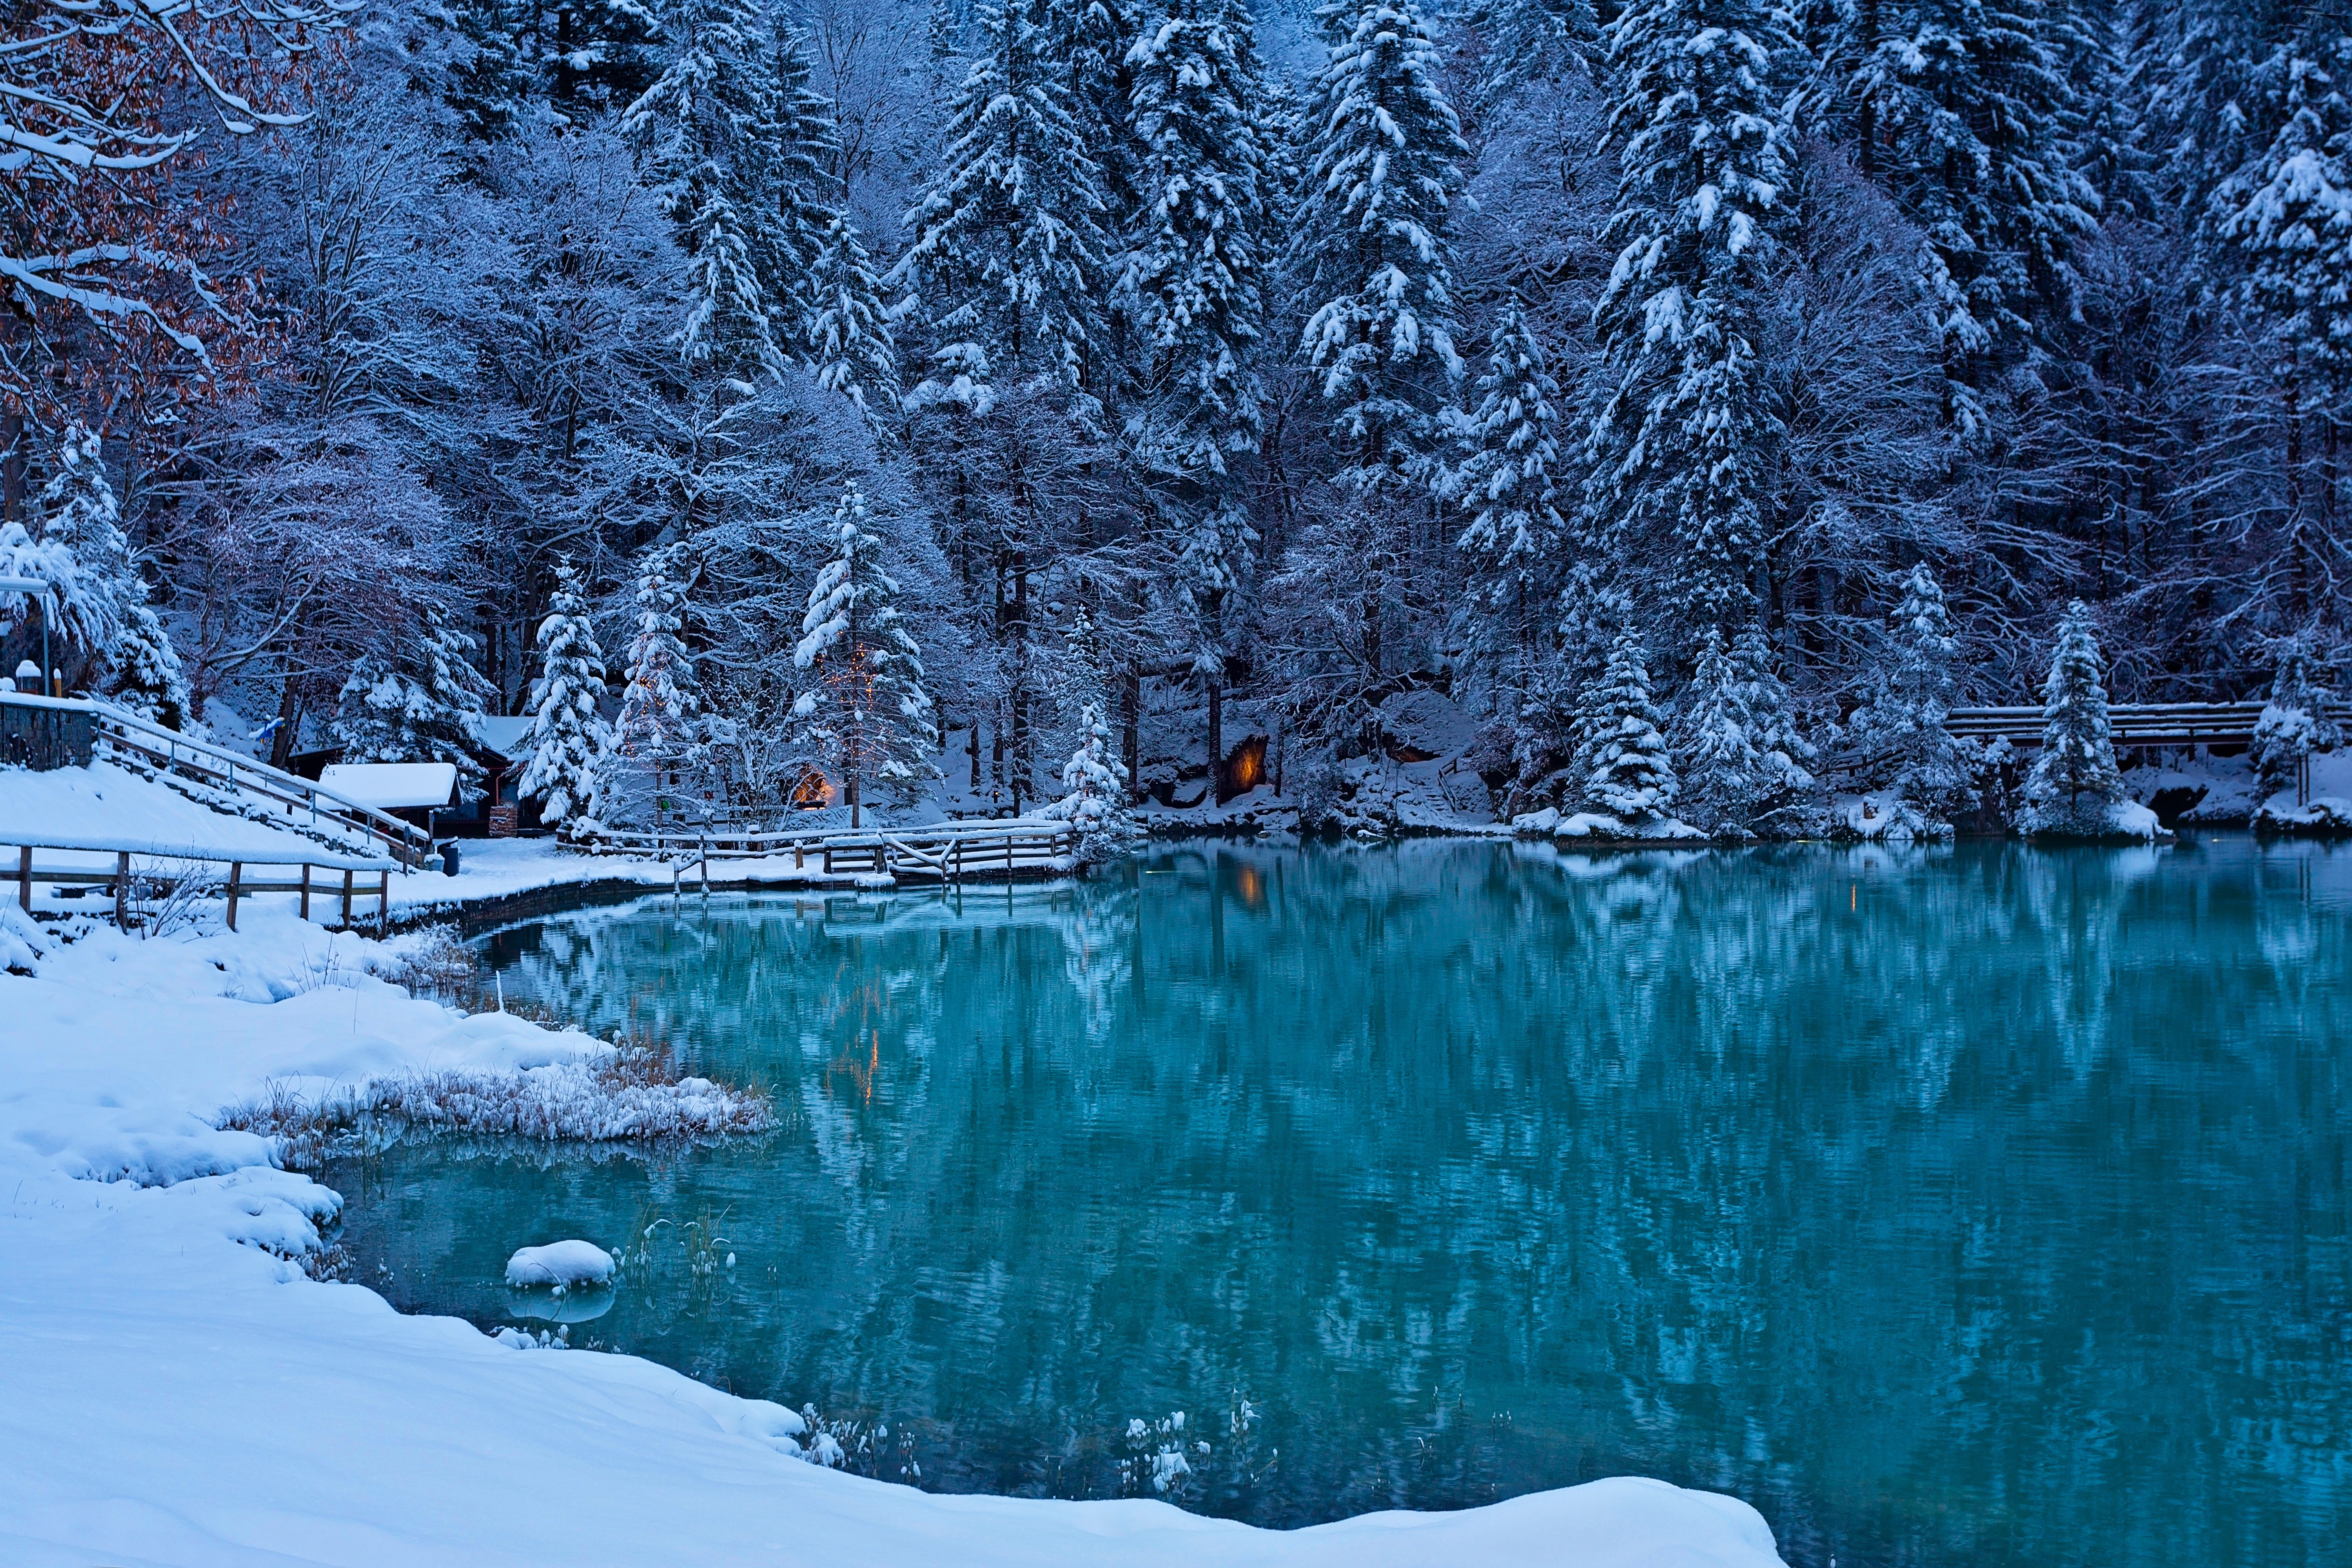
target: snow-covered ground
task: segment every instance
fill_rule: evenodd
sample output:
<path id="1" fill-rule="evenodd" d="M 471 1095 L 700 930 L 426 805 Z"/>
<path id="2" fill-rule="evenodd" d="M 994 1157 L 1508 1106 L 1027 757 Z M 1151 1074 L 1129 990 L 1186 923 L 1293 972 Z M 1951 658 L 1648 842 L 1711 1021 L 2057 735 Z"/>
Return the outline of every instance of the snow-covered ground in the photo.
<path id="1" fill-rule="evenodd" d="M 1153 1501 L 1059 1503 L 926 1494 L 815 1467 L 798 1458 L 800 1418 L 777 1405 L 733 1398 L 637 1357 L 524 1347 L 452 1319 L 402 1317 L 364 1287 L 312 1280 L 300 1265 L 340 1199 L 305 1177 L 272 1168 L 266 1139 L 214 1127 L 221 1109 L 280 1088 L 303 1094 L 411 1069 L 490 1073 L 578 1060 L 599 1047 L 501 1014 L 466 1017 L 372 977 L 386 951 L 262 908 L 237 932 L 139 941 L 93 921 L 68 946 L 52 922 L 35 932 L 10 905 L 1 916 L 37 972 L 0 975 L 0 1563 L 21 1565 L 892 1563 L 1316 1564 L 1532 1563 L 1762 1568 L 1778 1561 L 1761 1519 L 1743 1502 L 1640 1479 L 1608 1480 L 1451 1515 L 1379 1514 L 1288 1534 L 1205 1520 Z"/>

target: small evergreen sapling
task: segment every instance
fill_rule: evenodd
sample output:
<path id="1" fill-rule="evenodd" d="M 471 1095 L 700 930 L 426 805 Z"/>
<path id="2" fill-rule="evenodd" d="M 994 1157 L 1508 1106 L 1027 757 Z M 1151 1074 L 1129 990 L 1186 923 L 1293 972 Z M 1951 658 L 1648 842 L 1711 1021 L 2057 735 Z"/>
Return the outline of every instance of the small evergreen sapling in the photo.
<path id="1" fill-rule="evenodd" d="M 1622 631 L 1613 645 L 1605 672 L 1590 695 L 1582 724 L 1583 735 L 1573 768 L 1580 778 L 1585 804 L 1612 817 L 1624 829 L 1637 835 L 1669 825 L 1681 788 L 1663 731 L 1662 719 L 1653 700 L 1643 649 L 1631 628 Z"/>
<path id="2" fill-rule="evenodd" d="M 1853 748 L 1864 772 L 1934 825 L 1970 807 L 1975 802 L 1970 760 L 1962 743 L 1948 733 L 1948 720 L 1957 689 L 1953 668 L 1958 645 L 1952 617 L 1935 575 L 1924 562 L 1914 567 L 1895 614 L 1885 654 L 1870 698 L 1849 721 Z"/>
<path id="3" fill-rule="evenodd" d="M 2068 605 L 2045 686 L 2043 742 L 2025 786 L 2025 803 L 2018 826 L 2026 834 L 2103 836 L 2117 831 L 2115 808 L 2123 797 L 2123 787 L 2113 747 L 2102 657 L 2095 638 L 2089 608 L 2079 598 Z"/>
<path id="4" fill-rule="evenodd" d="M 606 668 L 588 616 L 577 571 L 567 562 L 558 568 L 556 592 L 537 639 L 543 671 L 531 694 L 532 725 L 529 734 L 530 757 L 520 784 L 520 794 L 541 800 L 541 822 L 562 833 L 577 822 L 584 826 L 596 771 L 612 742 L 611 729 L 597 710 L 606 688 Z"/>
<path id="5" fill-rule="evenodd" d="M 821 679 L 800 697 L 793 710 L 842 778 L 854 827 L 860 825 L 863 784 L 869 777 L 888 785 L 903 805 L 913 804 L 924 781 L 937 776 L 938 737 L 918 647 L 894 604 L 899 586 L 880 566 L 881 539 L 868 531 L 865 497 L 853 484 L 835 512 L 835 553 L 813 584 L 793 661 L 802 669 L 816 668 Z"/>

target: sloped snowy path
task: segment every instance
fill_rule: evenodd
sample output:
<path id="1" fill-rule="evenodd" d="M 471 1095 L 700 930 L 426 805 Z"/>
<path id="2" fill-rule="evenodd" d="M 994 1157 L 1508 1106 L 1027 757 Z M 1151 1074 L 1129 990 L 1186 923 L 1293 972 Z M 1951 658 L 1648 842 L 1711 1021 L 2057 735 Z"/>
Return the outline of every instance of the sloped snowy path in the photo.
<path id="1" fill-rule="evenodd" d="M 735 1399 L 637 1357 L 509 1347 L 456 1320 L 400 1316 L 366 1288 L 310 1281 L 294 1263 L 337 1198 L 304 1177 L 267 1168 L 261 1140 L 209 1127 L 215 1109 L 278 1079 L 314 1089 L 407 1066 L 518 1067 L 576 1055 L 593 1046 L 499 1016 L 467 1019 L 358 973 L 363 944 L 269 916 L 237 936 L 142 943 L 104 930 L 42 959 L 37 976 L 0 976 L 0 1562 L 24 1565 L 887 1563 L 1342 1564 L 1360 1568 L 1437 1563 L 1760 1568 L 1778 1562 L 1763 1522 L 1745 1503 L 1646 1481 L 1612 1480 L 1451 1515 L 1381 1514 L 1287 1534 L 1204 1520 L 1156 1502 L 1057 1503 L 930 1495 L 815 1468 L 790 1456 L 796 1419 L 775 1405 Z M 84 1179 L 126 1170 L 170 1186 Z"/>

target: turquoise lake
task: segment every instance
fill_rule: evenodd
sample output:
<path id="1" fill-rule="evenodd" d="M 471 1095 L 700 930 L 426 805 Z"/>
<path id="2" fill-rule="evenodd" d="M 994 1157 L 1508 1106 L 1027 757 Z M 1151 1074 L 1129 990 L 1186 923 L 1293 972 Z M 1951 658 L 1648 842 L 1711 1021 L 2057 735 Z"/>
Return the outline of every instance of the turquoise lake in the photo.
<path id="1" fill-rule="evenodd" d="M 535 997 L 602 1033 L 625 1025 L 670 1038 L 696 1068 L 766 1086 L 782 1126 L 757 1140 L 647 1153 L 408 1139 L 331 1162 L 354 1275 L 403 1308 L 501 1325 L 548 1310 L 500 1284 L 514 1247 L 572 1236 L 645 1252 L 609 1297 L 569 1303 L 571 1343 L 636 1352 L 736 1392 L 819 1407 L 863 1472 L 936 1489 L 1065 1497 L 1161 1494 L 1192 1510 L 1287 1527 L 1388 1507 L 1449 1509 L 1626 1472 L 1735 1493 L 1763 1510 L 1791 1564 L 2282 1568 L 2344 1563 L 2352 1510 L 2352 852 L 2218 837 L 2163 849 L 2038 851 L 2013 846 L 1574 858 L 1512 845 L 1425 841 L 1383 849 L 1158 849 L 1073 885 L 871 898 L 688 897 L 547 918 L 485 939 L 508 1001 Z"/>

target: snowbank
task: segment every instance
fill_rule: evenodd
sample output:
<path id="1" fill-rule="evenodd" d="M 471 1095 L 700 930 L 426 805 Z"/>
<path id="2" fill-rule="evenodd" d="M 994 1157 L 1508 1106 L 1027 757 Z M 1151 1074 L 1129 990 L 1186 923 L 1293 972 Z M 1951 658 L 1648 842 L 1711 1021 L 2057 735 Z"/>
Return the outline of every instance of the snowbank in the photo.
<path id="1" fill-rule="evenodd" d="M 517 1250 L 506 1265 L 505 1281 L 510 1288 L 552 1288 L 559 1290 L 583 1285 L 609 1284 L 617 1267 L 612 1254 L 585 1240 L 571 1239 L 537 1247 L 527 1247 Z"/>
<path id="2" fill-rule="evenodd" d="M 88 768 L 62 768 L 36 773 L 21 767 L 0 767 L 0 819 L 12 843 L 89 845 L 110 854 L 80 858 L 111 871 L 111 850 L 161 858 L 201 854 L 225 858 L 240 857 L 257 863 L 290 865 L 324 856 L 377 853 L 351 847 L 331 848 L 318 840 L 272 824 L 257 805 L 246 816 L 215 810 L 181 791 L 136 775 L 110 763 L 100 762 Z M 77 864 L 74 855 L 42 855 L 40 864 Z"/>
<path id="3" fill-rule="evenodd" d="M 1708 834 L 1692 826 L 1672 817 L 1629 825 L 1612 815 L 1587 812 L 1563 813 L 1554 806 L 1513 817 L 1509 827 L 1516 837 L 1591 845 L 1622 845 L 1643 847 L 1679 843 L 1702 844 L 1708 841 Z"/>
<path id="4" fill-rule="evenodd" d="M 802 1420 L 777 1404 L 736 1398 L 636 1357 L 543 1348 L 562 1336 L 490 1338 L 457 1320 L 396 1315 L 373 1290 L 308 1277 L 337 1195 L 303 1176 L 271 1168 L 269 1140 L 211 1124 L 215 1108 L 286 1087 L 307 1094 L 404 1072 L 491 1073 L 587 1058 L 596 1043 L 495 1014 L 466 1019 L 373 978 L 384 949 L 260 911 L 240 934 L 141 942 L 100 926 L 60 947 L 53 926 L 30 934 L 37 973 L 0 982 L 0 1560 L 14 1564 L 440 1564 L 1024 1563 L 1384 1567 L 1441 1563 L 1764 1568 L 1778 1562 L 1762 1520 L 1744 1502 L 1649 1481 L 1613 1479 L 1448 1515 L 1376 1514 L 1295 1533 L 1260 1531 L 1141 1500 L 1083 1504 L 929 1495 L 809 1465 Z"/>

